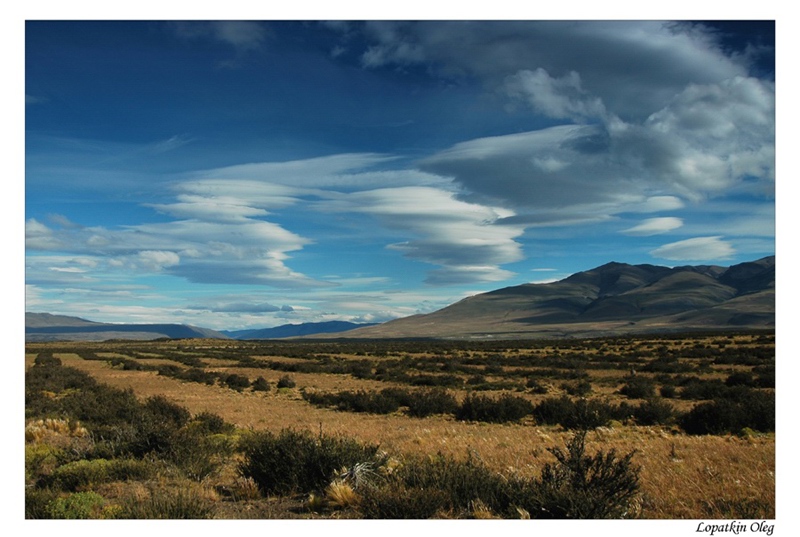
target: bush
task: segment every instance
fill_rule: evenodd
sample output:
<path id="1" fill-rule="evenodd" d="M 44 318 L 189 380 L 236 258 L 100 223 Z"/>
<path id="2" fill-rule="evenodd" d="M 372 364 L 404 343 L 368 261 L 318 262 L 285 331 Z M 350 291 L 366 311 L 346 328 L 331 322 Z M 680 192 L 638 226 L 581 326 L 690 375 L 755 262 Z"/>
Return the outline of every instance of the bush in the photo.
<path id="1" fill-rule="evenodd" d="M 271 389 L 269 383 L 263 376 L 259 376 L 252 384 L 252 390 L 255 391 L 267 392 Z"/>
<path id="2" fill-rule="evenodd" d="M 533 416 L 538 424 L 549 425 L 557 425 L 569 419 L 569 417 L 575 413 L 575 404 L 568 396 L 561 396 L 559 397 L 552 397 L 546 398 L 537 404 L 533 410 Z"/>
<path id="3" fill-rule="evenodd" d="M 418 391 L 407 401 L 408 413 L 411 416 L 420 418 L 436 414 L 448 414 L 454 412 L 458 406 L 457 402 L 454 396 L 443 389 L 435 388 L 426 390 Z"/>
<path id="4" fill-rule="evenodd" d="M 114 459 L 110 460 L 102 459 L 87 460 L 83 459 L 59 466 L 47 480 L 52 487 L 68 491 L 75 491 L 84 490 L 102 483 L 147 478 L 153 473 L 149 464 L 145 461 L 133 459 Z"/>
<path id="5" fill-rule="evenodd" d="M 358 463 L 380 463 L 377 453 L 379 447 L 363 445 L 352 439 L 325 435 L 314 436 L 310 432 L 284 429 L 277 435 L 268 431 L 256 433 L 243 441 L 244 460 L 239 464 L 239 470 L 243 477 L 253 479 L 263 493 L 274 494 L 306 493 L 322 490 L 340 469 L 351 467 Z"/>
<path id="6" fill-rule="evenodd" d="M 531 414 L 534 409 L 533 405 L 526 399 L 506 393 L 495 399 L 480 395 L 468 394 L 462 404 L 455 412 L 456 419 L 463 420 L 480 421 L 498 423 L 517 421 Z"/>
<path id="7" fill-rule="evenodd" d="M 463 462 L 440 454 L 434 457 L 410 459 L 393 473 L 389 481 L 381 486 L 368 489 L 361 500 L 360 509 L 365 518 L 427 519 L 440 514 L 459 517 L 468 516 L 475 502 L 479 502 L 498 513 L 507 507 L 508 499 L 506 480 L 500 475 L 491 471 L 472 457 Z"/>
<path id="8" fill-rule="evenodd" d="M 292 388 L 296 387 L 296 383 L 293 378 L 287 375 L 283 375 L 278 381 L 277 384 L 277 388 Z"/>
<path id="9" fill-rule="evenodd" d="M 680 418 L 679 424 L 688 434 L 714 434 L 737 433 L 745 427 L 762 432 L 770 432 L 775 430 L 775 399 L 773 394 L 752 390 L 748 390 L 735 399 L 722 398 L 699 404 Z"/>
<path id="10" fill-rule="evenodd" d="M 101 495 L 93 492 L 77 492 L 69 495 L 63 498 L 57 498 L 51 502 L 48 507 L 50 518 L 57 519 L 90 519 L 103 518 L 102 514 L 106 501 Z"/>
<path id="11" fill-rule="evenodd" d="M 629 379 L 619 392 L 627 397 L 631 399 L 647 399 L 653 397 L 655 394 L 655 385 L 651 380 L 641 377 L 634 377 Z"/>
<path id="12" fill-rule="evenodd" d="M 639 468 L 632 464 L 633 452 L 619 458 L 614 450 L 606 452 L 600 451 L 592 456 L 585 454 L 585 430 L 575 434 L 564 450 L 560 448 L 548 449 L 556 457 L 556 463 L 549 463 L 544 467 L 540 478 L 526 486 L 518 487 L 517 505 L 528 511 L 533 518 L 582 519 L 599 519 L 622 518 L 630 514 L 630 506 L 639 489 Z"/>
<path id="13" fill-rule="evenodd" d="M 668 424 L 673 421 L 675 414 L 674 407 L 668 402 L 661 399 L 652 398 L 643 402 L 633 410 L 633 416 L 637 424 L 642 425 L 651 425 Z"/>
<path id="14" fill-rule="evenodd" d="M 242 375 L 234 374 L 229 374 L 224 377 L 224 383 L 230 388 L 240 392 L 246 388 L 250 387 L 250 382 L 248 378 Z"/>

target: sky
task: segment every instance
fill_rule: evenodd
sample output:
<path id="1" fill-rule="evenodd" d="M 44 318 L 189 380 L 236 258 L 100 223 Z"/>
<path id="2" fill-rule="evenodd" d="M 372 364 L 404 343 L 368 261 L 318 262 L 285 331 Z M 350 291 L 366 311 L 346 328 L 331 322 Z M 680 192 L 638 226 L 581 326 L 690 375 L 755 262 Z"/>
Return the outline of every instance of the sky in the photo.
<path id="1" fill-rule="evenodd" d="M 471 295 L 513 285 L 554 281 L 610 262 L 664 265 L 731 265 L 775 254 L 775 26 L 772 21 L 540 20 L 183 21 L 29 20 L 25 23 L 25 311 L 72 315 L 103 322 L 168 322 L 231 330 L 334 320 L 377 322 L 436 310 Z"/>

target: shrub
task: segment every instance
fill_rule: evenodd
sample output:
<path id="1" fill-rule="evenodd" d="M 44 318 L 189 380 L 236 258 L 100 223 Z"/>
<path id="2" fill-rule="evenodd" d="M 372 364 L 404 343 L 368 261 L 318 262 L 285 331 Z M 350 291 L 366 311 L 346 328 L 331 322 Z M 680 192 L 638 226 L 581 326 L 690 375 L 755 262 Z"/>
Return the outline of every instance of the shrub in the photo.
<path id="1" fill-rule="evenodd" d="M 255 391 L 267 392 L 271 389 L 269 383 L 263 376 L 259 376 L 252 384 L 252 390 Z"/>
<path id="2" fill-rule="evenodd" d="M 252 478 L 263 493 L 272 494 L 305 493 L 322 490 L 331 480 L 336 472 L 353 466 L 358 463 L 370 462 L 379 463 L 376 446 L 363 445 L 352 439 L 325 435 L 314 436 L 310 432 L 284 429 L 277 435 L 268 431 L 256 433 L 243 441 L 244 458 L 238 467 L 242 476 Z"/>
<path id="3" fill-rule="evenodd" d="M 78 492 L 69 495 L 63 498 L 57 498 L 50 502 L 48 507 L 50 518 L 57 519 L 86 519 L 103 518 L 102 512 L 106 502 L 105 498 L 98 494 L 93 492 Z"/>
<path id="4" fill-rule="evenodd" d="M 668 402 L 661 399 L 652 398 L 643 402 L 633 410 L 633 416 L 637 424 L 642 425 L 650 425 L 667 424 L 673 421 L 675 413 L 674 407 Z"/>
<path id="5" fill-rule="evenodd" d="M 427 390 L 417 391 L 407 400 L 408 414 L 411 416 L 420 418 L 436 414 L 448 414 L 454 412 L 458 405 L 454 396 L 445 390 L 438 388 L 433 388 Z"/>
<path id="6" fill-rule="evenodd" d="M 531 414 L 534 408 L 532 404 L 526 399 L 506 393 L 495 399 L 480 395 L 468 394 L 462 404 L 455 412 L 456 419 L 499 423 L 517 421 Z"/>
<path id="7" fill-rule="evenodd" d="M 533 410 L 533 415 L 537 423 L 547 425 L 556 425 L 568 420 L 571 415 L 575 413 L 575 404 L 569 397 L 565 396 L 553 397 L 546 398 L 537 404 Z"/>
<path id="8" fill-rule="evenodd" d="M 241 391 L 246 388 L 250 387 L 250 382 L 248 378 L 242 375 L 234 374 L 229 374 L 224 377 L 224 382 L 228 387 L 237 391 Z"/>
<path id="9" fill-rule="evenodd" d="M 618 391 L 623 395 L 632 399 L 647 399 L 653 397 L 655 394 L 655 384 L 650 380 L 643 377 L 634 377 L 629 379 L 623 387 Z"/>
<path id="10" fill-rule="evenodd" d="M 502 476 L 487 469 L 483 464 L 471 457 L 464 462 L 442 454 L 427 458 L 412 458 L 399 467 L 382 486 L 367 488 L 359 504 L 361 513 L 366 518 L 425 519 L 444 514 L 457 517 L 468 516 L 477 502 L 498 513 L 507 507 L 508 499 L 506 480 Z"/>
<path id="11" fill-rule="evenodd" d="M 296 383 L 293 378 L 287 375 L 283 375 L 278 381 L 277 384 L 277 388 L 292 388 L 296 387 Z"/>
<path id="12" fill-rule="evenodd" d="M 574 412 L 570 415 L 566 416 L 560 423 L 565 429 L 594 429 L 594 428 L 607 425 L 609 421 L 615 417 L 616 413 L 616 409 L 611 405 L 596 399 L 578 399 L 574 405 Z"/>
<path id="13" fill-rule="evenodd" d="M 630 514 L 630 506 L 639 489 L 639 468 L 632 464 L 633 451 L 619 458 L 614 449 L 607 452 L 600 451 L 590 456 L 585 453 L 585 430 L 575 434 L 565 448 L 549 448 L 557 462 L 546 464 L 538 480 L 517 487 L 517 506 L 526 510 L 535 518 L 553 518 L 588 519 L 621 518 Z"/>
<path id="14" fill-rule="evenodd" d="M 735 399 L 722 398 L 696 405 L 692 410 L 682 416 L 679 421 L 680 426 L 689 434 L 714 434 L 737 433 L 745 427 L 762 432 L 775 431 L 775 399 L 773 394 L 752 390 L 748 390 Z"/>
<path id="15" fill-rule="evenodd" d="M 108 460 L 104 459 L 80 460 L 68 463 L 58 467 L 47 480 L 50 485 L 61 490 L 74 491 L 90 488 L 101 483 L 148 478 L 153 472 L 150 464 L 143 460 L 121 458 Z"/>
<path id="16" fill-rule="evenodd" d="M 659 392 L 661 397 L 668 398 L 675 398 L 677 393 L 677 388 L 673 385 L 667 384 L 660 387 Z"/>

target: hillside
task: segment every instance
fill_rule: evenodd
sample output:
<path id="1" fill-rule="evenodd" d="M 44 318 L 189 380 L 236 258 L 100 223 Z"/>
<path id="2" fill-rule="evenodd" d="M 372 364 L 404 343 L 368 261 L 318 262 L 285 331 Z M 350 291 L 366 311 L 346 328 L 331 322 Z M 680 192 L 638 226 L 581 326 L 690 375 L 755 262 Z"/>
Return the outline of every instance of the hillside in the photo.
<path id="1" fill-rule="evenodd" d="M 289 338 L 317 334 L 331 334 L 343 332 L 358 328 L 369 326 L 374 326 L 374 323 L 366 324 L 360 324 L 344 321 L 326 321 L 326 322 L 287 324 L 271 328 L 231 331 L 221 331 L 226 335 L 235 339 L 266 339 Z"/>
<path id="2" fill-rule="evenodd" d="M 100 341 L 114 339 L 151 340 L 161 338 L 218 338 L 227 339 L 226 335 L 213 330 L 181 324 L 129 324 L 101 323 L 89 321 L 76 317 L 38 313 L 26 312 L 26 341 Z"/>
<path id="3" fill-rule="evenodd" d="M 673 268 L 651 265 L 630 265 L 622 263 L 609 263 L 553 283 L 514 286 L 470 297 L 430 314 L 411 316 L 368 328 L 362 328 L 344 333 L 341 337 L 376 338 L 428 337 L 433 338 L 477 338 L 586 337 L 627 333 L 740 328 L 775 328 L 775 257 L 766 258 L 729 267 L 711 266 L 686 266 Z"/>

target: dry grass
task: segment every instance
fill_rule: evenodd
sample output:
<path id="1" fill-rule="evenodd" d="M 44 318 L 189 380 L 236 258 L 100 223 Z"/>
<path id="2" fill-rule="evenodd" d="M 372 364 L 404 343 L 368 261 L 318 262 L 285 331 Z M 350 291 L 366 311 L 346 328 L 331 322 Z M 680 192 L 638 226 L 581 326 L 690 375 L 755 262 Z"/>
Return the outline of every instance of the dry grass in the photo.
<path id="1" fill-rule="evenodd" d="M 378 390 L 393 384 L 371 380 L 356 379 L 348 375 L 288 373 L 298 383 L 295 389 L 274 390 L 275 382 L 286 373 L 265 369 L 232 367 L 222 359 L 204 358 L 214 370 L 232 372 L 254 378 L 264 376 L 274 388 L 268 392 L 236 391 L 224 387 L 179 381 L 150 371 L 128 371 L 111 367 L 104 361 L 83 360 L 77 353 L 57 352 L 63 364 L 85 371 L 101 382 L 120 388 L 130 388 L 140 397 L 164 395 L 195 413 L 211 412 L 240 427 L 278 431 L 287 427 L 345 434 L 365 442 L 378 444 L 392 455 L 441 453 L 457 457 L 476 456 L 497 471 L 536 477 L 545 464 L 554 461 L 547 448 L 565 445 L 572 434 L 557 427 L 532 426 L 528 424 L 492 424 L 455 421 L 451 416 L 435 416 L 417 420 L 400 413 L 386 415 L 356 414 L 315 407 L 302 400 L 299 388 L 326 391 L 357 390 Z M 587 437 L 588 451 L 615 449 L 619 454 L 637 450 L 634 462 L 641 466 L 641 517 L 659 519 L 722 518 L 751 509 L 755 518 L 775 518 L 775 435 L 742 438 L 730 436 L 690 436 L 662 427 L 626 427 L 600 428 Z M 624 398 L 615 394 L 614 378 L 628 372 L 591 371 L 594 392 L 618 401 Z M 355 498 L 347 496 L 346 483 L 332 484 L 326 494 L 326 501 L 334 505 L 351 505 Z M 153 344 L 152 357 L 141 362 L 156 364 L 159 344 Z M 473 509 L 475 518 L 492 517 L 476 504 Z M 255 500 L 244 483 L 236 495 Z M 717 376 L 729 373 L 733 368 L 726 365 L 710 375 Z M 682 411 L 694 404 L 686 401 L 672 401 Z M 25 364 L 30 366 L 37 353 L 28 351 Z M 235 476 L 220 476 L 233 488 Z M 561 380 L 548 381 L 557 394 Z M 264 359 L 290 361 L 299 359 L 259 356 Z M 111 347 L 102 352 L 120 352 Z M 527 396 L 533 401 L 545 396 Z M 746 346 L 751 341 L 742 339 L 740 343 Z M 686 343 L 670 342 L 674 347 Z M 362 360 L 364 356 L 347 356 Z"/>

